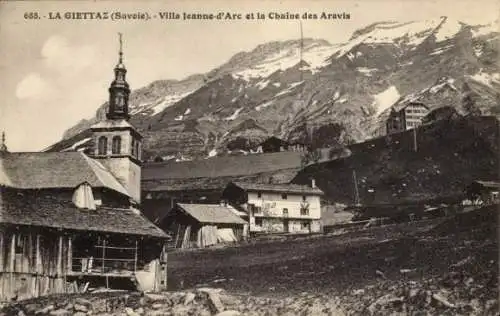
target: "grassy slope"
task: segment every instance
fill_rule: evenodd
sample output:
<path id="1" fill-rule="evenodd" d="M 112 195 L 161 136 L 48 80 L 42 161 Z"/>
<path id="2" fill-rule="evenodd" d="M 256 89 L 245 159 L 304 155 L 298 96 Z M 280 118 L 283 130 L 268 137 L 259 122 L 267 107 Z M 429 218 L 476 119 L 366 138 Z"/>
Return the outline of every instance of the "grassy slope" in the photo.
<path id="1" fill-rule="evenodd" d="M 365 204 L 398 203 L 462 197 L 465 186 L 475 179 L 496 179 L 498 175 L 498 121 L 492 117 L 469 117 L 450 122 L 444 121 L 419 128 L 417 134 L 418 152 L 413 151 L 413 132 L 409 131 L 350 146 L 353 156 L 346 158 L 307 167 L 292 182 L 307 184 L 313 176 L 318 186 L 326 193 L 325 198 L 333 202 L 342 203 L 350 203 L 354 200 L 352 170 L 356 172 L 361 201 Z"/>

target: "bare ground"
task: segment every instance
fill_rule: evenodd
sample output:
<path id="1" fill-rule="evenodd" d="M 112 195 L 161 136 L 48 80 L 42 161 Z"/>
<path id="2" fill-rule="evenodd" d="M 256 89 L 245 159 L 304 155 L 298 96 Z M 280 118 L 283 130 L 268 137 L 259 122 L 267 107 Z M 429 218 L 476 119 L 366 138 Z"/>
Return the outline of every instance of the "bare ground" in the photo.
<path id="1" fill-rule="evenodd" d="M 353 314 L 363 314 L 379 299 L 390 294 L 393 301 L 403 296 L 406 304 L 400 304 L 403 311 L 424 309 L 430 312 L 471 315 L 477 310 L 479 314 L 488 314 L 486 308 L 498 313 L 498 251 L 497 210 L 495 206 L 452 217 L 381 227 L 335 236 L 324 236 L 285 242 L 274 242 L 230 248 L 178 253 L 171 254 L 169 258 L 169 275 L 172 288 L 187 288 L 204 285 L 221 287 L 232 293 L 270 297 L 287 297 L 309 293 L 340 297 Z M 411 304 L 410 297 L 416 301 Z"/>

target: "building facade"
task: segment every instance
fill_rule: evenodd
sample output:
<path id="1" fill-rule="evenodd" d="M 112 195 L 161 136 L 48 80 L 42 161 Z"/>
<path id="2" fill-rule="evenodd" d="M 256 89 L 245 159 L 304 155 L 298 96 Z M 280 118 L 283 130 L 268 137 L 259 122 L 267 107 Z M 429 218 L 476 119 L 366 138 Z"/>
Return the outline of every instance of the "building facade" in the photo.
<path id="1" fill-rule="evenodd" d="M 392 109 L 386 122 L 386 128 L 387 134 L 396 133 L 415 128 L 422 124 L 422 120 L 429 112 L 429 108 L 425 104 L 418 102 L 411 102 L 406 104 L 398 109 L 392 108 Z"/>
<path id="2" fill-rule="evenodd" d="M 249 183 L 231 182 L 226 188 L 223 194 L 223 199 L 227 201 L 231 204 L 236 205 L 248 214 L 249 229 L 251 233 L 316 233 L 321 231 L 321 197 L 324 193 L 315 186 L 313 181 L 312 186 L 305 186 L 289 184 L 269 184 Z"/>

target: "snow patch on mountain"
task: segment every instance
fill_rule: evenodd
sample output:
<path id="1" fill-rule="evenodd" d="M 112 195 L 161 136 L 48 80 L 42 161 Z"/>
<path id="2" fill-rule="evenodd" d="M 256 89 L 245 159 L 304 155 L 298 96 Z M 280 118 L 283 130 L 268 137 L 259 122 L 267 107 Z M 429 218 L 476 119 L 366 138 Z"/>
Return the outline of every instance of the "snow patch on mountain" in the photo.
<path id="1" fill-rule="evenodd" d="M 150 110 L 153 111 L 152 115 L 155 115 L 161 112 L 168 107 L 174 104 L 195 91 L 194 90 L 179 94 L 169 94 L 165 96 L 158 101 L 148 102 L 143 103 L 130 109 L 130 114 L 133 115 Z"/>
<path id="2" fill-rule="evenodd" d="M 268 101 L 261 104 L 255 107 L 255 110 L 258 111 L 262 110 L 262 109 L 266 108 L 272 104 L 273 103 L 272 99 L 271 101 Z"/>
<path id="3" fill-rule="evenodd" d="M 493 84 L 500 84 L 500 73 L 495 73 L 491 74 L 483 72 L 482 68 L 477 74 L 470 76 L 470 78 L 476 81 L 484 84 L 488 86 L 492 87 Z"/>
<path id="4" fill-rule="evenodd" d="M 298 46 L 295 45 L 269 56 L 263 61 L 247 69 L 234 73 L 233 77 L 246 80 L 247 81 L 257 78 L 266 78 L 277 71 L 284 71 L 299 64 L 300 60 L 300 52 Z M 328 64 L 328 58 L 338 50 L 337 45 L 319 45 L 314 43 L 303 48 L 302 60 L 307 63 L 308 67 L 302 67 L 303 70 L 309 70 L 315 72 Z"/>
<path id="5" fill-rule="evenodd" d="M 217 156 L 217 151 L 215 148 L 213 149 L 208 153 L 208 157 L 207 158 L 213 157 Z"/>
<path id="6" fill-rule="evenodd" d="M 437 48 L 430 53 L 430 55 L 438 55 L 443 53 L 451 48 L 455 47 L 452 45 L 448 45 L 440 48 Z"/>
<path id="7" fill-rule="evenodd" d="M 303 81 L 299 81 L 301 82 L 296 82 L 289 85 L 288 88 L 281 91 L 274 96 L 277 97 L 282 95 L 287 94 L 293 91 L 295 87 L 296 87 L 305 82 Z"/>
<path id="8" fill-rule="evenodd" d="M 498 34 L 499 30 L 498 23 L 496 22 L 491 22 L 491 23 L 484 25 L 479 25 L 472 28 L 471 31 L 473 38 L 478 37 L 490 34 L 491 33 L 497 32 Z"/>
<path id="9" fill-rule="evenodd" d="M 375 100 L 374 101 L 373 105 L 375 106 L 376 110 L 376 115 L 379 115 L 394 104 L 400 98 L 400 94 L 395 86 L 390 86 L 390 87 L 380 93 L 377 94 L 373 96 Z"/>
<path id="10" fill-rule="evenodd" d="M 245 108 L 242 107 L 237 109 L 236 109 L 232 115 L 228 117 L 224 118 L 224 120 L 231 121 L 236 119 L 241 111 Z"/>
<path id="11" fill-rule="evenodd" d="M 362 43 L 371 44 L 394 44 L 398 45 L 403 44 L 415 47 L 419 45 L 429 36 L 434 33 L 437 42 L 442 41 L 453 36 L 461 30 L 461 24 L 457 21 L 451 21 L 447 19 L 433 19 L 429 20 L 404 22 L 382 22 L 374 25 L 367 31 L 357 35 L 339 49 L 337 57 L 341 57 L 346 55 L 351 61 L 357 56 L 350 52 L 353 48 Z"/>
<path id="12" fill-rule="evenodd" d="M 439 42 L 446 40 L 452 37 L 458 33 L 461 30 L 462 26 L 458 21 L 454 20 L 445 19 L 438 29 L 436 33 L 433 35 L 436 37 L 436 41 Z"/>
<path id="13" fill-rule="evenodd" d="M 190 91 L 182 94 L 178 94 L 168 95 L 163 98 L 163 101 L 153 107 L 152 108 L 153 112 L 153 116 L 161 112 L 166 108 L 174 104 L 190 94 L 195 91 Z"/>
<path id="14" fill-rule="evenodd" d="M 456 91 L 458 91 L 458 90 L 454 84 L 455 80 L 456 79 L 450 78 L 449 78 L 444 81 L 433 86 L 428 89 L 424 90 L 425 91 L 423 92 L 428 91 L 432 94 L 434 94 L 438 92 L 442 89 L 447 86 Z"/>
<path id="15" fill-rule="evenodd" d="M 255 85 L 259 88 L 259 90 L 265 89 L 263 88 L 267 87 L 270 82 L 269 80 L 263 80 L 259 82 Z"/>
<path id="16" fill-rule="evenodd" d="M 356 69 L 357 71 L 362 73 L 367 76 L 371 76 L 373 72 L 377 71 L 377 69 L 373 68 L 361 67 L 357 67 Z"/>

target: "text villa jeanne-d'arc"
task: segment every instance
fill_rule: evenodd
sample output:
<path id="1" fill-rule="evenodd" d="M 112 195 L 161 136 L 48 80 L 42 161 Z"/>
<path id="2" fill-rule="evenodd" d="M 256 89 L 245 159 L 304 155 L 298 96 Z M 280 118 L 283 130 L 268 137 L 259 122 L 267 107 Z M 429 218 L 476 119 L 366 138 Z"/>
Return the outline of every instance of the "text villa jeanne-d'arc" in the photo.
<path id="1" fill-rule="evenodd" d="M 53 12 L 49 12 L 45 15 L 35 12 L 24 12 L 24 18 L 34 20 L 40 19 L 59 20 L 148 20 L 152 19 L 169 20 L 297 20 L 301 19 L 306 20 L 347 20 L 351 18 L 350 13 L 342 12 L 321 12 L 317 13 L 307 12 L 300 13 L 286 12 L 253 12 L 245 13 L 220 11 L 211 13 L 207 12 L 202 13 L 196 12 L 147 12 L 123 12 L 119 11 L 111 12 L 106 11 L 100 12 L 90 12 L 68 11 L 62 12 L 57 11 Z"/>

